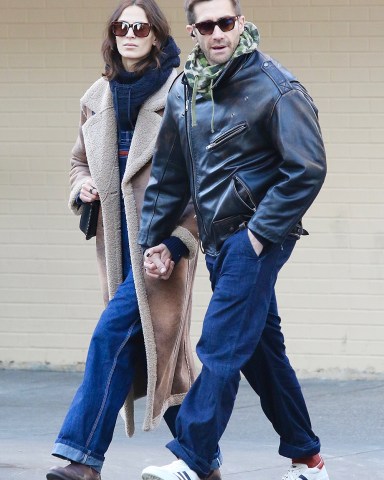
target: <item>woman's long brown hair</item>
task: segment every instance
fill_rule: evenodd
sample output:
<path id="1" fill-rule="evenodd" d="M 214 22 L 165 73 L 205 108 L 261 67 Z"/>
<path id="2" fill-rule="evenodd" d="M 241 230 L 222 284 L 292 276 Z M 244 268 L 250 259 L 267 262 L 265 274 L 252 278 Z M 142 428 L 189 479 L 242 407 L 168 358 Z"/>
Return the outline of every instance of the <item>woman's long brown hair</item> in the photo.
<path id="1" fill-rule="evenodd" d="M 105 64 L 105 70 L 103 74 L 109 81 L 117 76 L 118 72 L 124 70 L 121 56 L 117 49 L 115 36 L 112 32 L 111 26 L 112 22 L 117 21 L 125 9 L 130 6 L 136 6 L 142 8 L 145 12 L 157 40 L 156 45 L 153 46 L 147 57 L 141 60 L 134 65 L 134 71 L 139 75 L 143 74 L 150 67 L 154 68 L 160 66 L 160 59 L 161 49 L 165 43 L 170 33 L 170 27 L 166 18 L 154 0 L 124 0 L 118 6 L 109 19 L 106 27 L 104 39 L 101 50 Z"/>

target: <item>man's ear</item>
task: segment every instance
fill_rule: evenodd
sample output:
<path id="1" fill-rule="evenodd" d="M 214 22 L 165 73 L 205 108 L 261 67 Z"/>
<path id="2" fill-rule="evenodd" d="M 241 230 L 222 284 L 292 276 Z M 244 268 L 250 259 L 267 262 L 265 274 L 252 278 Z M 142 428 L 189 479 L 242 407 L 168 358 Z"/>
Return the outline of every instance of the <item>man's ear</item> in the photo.
<path id="1" fill-rule="evenodd" d="M 239 15 L 238 21 L 240 34 L 243 33 L 244 30 L 245 18 L 242 14 L 240 17 Z"/>
<path id="2" fill-rule="evenodd" d="M 192 25 L 187 25 L 186 28 L 187 32 L 190 36 L 194 38 L 195 36 Z"/>

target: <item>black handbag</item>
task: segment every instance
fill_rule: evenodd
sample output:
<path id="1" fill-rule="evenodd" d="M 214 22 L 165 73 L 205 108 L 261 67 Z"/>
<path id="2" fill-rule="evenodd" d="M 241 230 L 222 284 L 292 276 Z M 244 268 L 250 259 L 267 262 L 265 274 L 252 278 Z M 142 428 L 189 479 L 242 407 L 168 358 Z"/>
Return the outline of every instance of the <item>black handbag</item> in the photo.
<path id="1" fill-rule="evenodd" d="M 82 208 L 82 212 L 81 214 L 79 228 L 85 235 L 86 240 L 93 238 L 96 234 L 98 218 L 100 206 L 100 200 L 95 200 L 94 202 L 88 203 L 83 203 Z"/>

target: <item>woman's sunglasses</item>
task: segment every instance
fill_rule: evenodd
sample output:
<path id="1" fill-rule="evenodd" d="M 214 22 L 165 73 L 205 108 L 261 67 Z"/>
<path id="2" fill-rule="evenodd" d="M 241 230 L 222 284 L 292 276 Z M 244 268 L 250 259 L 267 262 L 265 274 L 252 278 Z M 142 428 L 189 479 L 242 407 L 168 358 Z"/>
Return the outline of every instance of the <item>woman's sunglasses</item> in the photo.
<path id="1" fill-rule="evenodd" d="M 116 36 L 126 36 L 130 28 L 132 28 L 133 34 L 137 37 L 142 38 L 148 36 L 151 30 L 151 24 L 147 23 L 139 22 L 134 22 L 133 24 L 123 21 L 116 21 L 111 23 L 112 33 Z"/>
<path id="2" fill-rule="evenodd" d="M 228 32 L 234 29 L 238 16 L 231 17 L 227 17 L 221 18 L 215 22 L 210 20 L 197 23 L 191 25 L 198 30 L 201 35 L 211 35 L 215 29 L 216 25 L 224 32 Z"/>

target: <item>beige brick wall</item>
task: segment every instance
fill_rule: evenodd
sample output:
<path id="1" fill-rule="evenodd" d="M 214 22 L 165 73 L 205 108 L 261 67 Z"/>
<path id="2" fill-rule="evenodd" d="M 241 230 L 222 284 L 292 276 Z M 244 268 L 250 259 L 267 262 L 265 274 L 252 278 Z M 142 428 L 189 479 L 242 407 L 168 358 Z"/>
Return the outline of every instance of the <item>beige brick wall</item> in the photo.
<path id="1" fill-rule="evenodd" d="M 324 370 L 329 374 L 384 372 L 384 163 L 383 159 L 384 127 L 384 0 L 243 0 L 242 5 L 247 18 L 257 24 L 261 33 L 261 47 L 294 72 L 310 90 L 318 105 L 328 154 L 329 172 L 324 188 L 304 221 L 312 235 L 300 241 L 292 259 L 281 275 L 277 290 L 288 350 L 293 364 L 303 373 Z M 116 2 L 100 0 L 1 0 L 0 11 L 0 300 L 0 361 L 4 366 L 62 368 L 82 367 L 90 335 L 102 308 L 95 263 L 94 242 L 84 242 L 78 230 L 78 220 L 67 209 L 69 152 L 76 135 L 79 99 L 83 92 L 100 74 L 102 65 L 99 49 L 104 22 Z M 209 295 L 209 285 L 202 260 L 199 267 L 194 297 L 193 340 L 197 339 Z M 185 23 L 181 1 L 159 0 L 172 23 L 174 36 L 182 48 L 184 59 L 192 44 L 184 32 Z"/>

